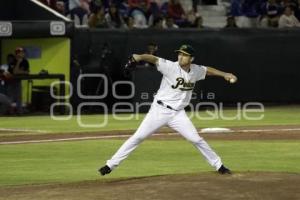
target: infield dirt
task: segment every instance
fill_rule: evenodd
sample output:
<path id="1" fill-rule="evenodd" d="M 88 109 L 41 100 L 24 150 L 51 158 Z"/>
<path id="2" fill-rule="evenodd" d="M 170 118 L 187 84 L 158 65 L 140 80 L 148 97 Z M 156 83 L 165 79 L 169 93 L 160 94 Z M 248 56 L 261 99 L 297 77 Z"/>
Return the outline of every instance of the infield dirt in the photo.
<path id="1" fill-rule="evenodd" d="M 47 200 L 51 199 L 60 200 L 80 200 L 84 199 L 99 200 L 194 200 L 215 200 L 219 199 L 226 200 L 248 200 L 252 199 L 259 200 L 296 200 L 300 199 L 299 187 L 300 183 L 300 174 L 270 173 L 255 173 L 235 173 L 232 175 L 219 175 L 215 173 L 209 173 L 182 175 L 173 175 L 131 179 L 106 181 L 106 182 L 100 180 L 68 184 L 44 185 L 31 185 L 15 187 L 0 188 L 1 200 L 14 200 L 18 199 L 27 200 Z"/>

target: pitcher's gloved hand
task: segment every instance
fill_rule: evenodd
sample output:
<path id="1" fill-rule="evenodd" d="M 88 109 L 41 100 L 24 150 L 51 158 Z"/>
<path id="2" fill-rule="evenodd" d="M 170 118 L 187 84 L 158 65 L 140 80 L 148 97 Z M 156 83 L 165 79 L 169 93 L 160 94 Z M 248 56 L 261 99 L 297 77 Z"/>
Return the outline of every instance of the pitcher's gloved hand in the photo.
<path id="1" fill-rule="evenodd" d="M 129 56 L 127 63 L 125 65 L 125 69 L 132 70 L 134 70 L 136 68 L 137 62 L 134 58 L 132 54 L 131 56 Z"/>
<path id="2" fill-rule="evenodd" d="M 132 54 L 131 56 L 129 56 L 128 60 L 124 67 L 124 75 L 127 76 L 135 69 L 136 69 L 137 62 L 134 58 Z"/>

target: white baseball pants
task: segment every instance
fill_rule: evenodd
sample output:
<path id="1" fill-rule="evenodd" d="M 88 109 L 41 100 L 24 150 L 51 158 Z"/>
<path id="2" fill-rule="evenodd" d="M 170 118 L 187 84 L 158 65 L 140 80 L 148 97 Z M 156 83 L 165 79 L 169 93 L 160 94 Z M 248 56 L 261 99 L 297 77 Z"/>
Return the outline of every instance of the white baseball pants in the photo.
<path id="1" fill-rule="evenodd" d="M 211 166 L 212 166 L 217 170 L 221 167 L 222 163 L 220 158 L 210 147 L 202 137 L 200 137 L 196 129 L 186 114 L 185 110 L 175 111 L 158 104 L 154 102 L 151 107 L 148 113 L 136 131 L 119 149 L 106 164 L 108 166 L 113 170 L 116 167 L 125 159 L 127 158 L 132 151 L 134 151 L 141 142 L 163 126 L 166 125 L 176 131 L 184 137 L 194 145 L 202 154 Z"/>

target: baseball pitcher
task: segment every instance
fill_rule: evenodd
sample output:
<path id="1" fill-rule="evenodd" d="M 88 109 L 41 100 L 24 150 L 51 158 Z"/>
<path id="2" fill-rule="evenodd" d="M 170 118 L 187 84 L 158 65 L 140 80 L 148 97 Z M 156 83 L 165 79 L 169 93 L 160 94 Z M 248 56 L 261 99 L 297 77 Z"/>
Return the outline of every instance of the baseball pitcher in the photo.
<path id="1" fill-rule="evenodd" d="M 211 148 L 204 139 L 200 137 L 196 129 L 186 114 L 184 108 L 189 104 L 196 81 L 205 79 L 206 75 L 218 76 L 223 77 L 227 82 L 234 83 L 238 80 L 235 75 L 218 70 L 214 68 L 200 65 L 192 64 L 194 57 L 194 50 L 192 46 L 188 45 L 183 45 L 176 51 L 178 54 L 178 61 L 174 62 L 148 54 L 133 54 L 129 60 L 125 67 L 128 70 L 132 70 L 138 61 L 143 61 L 152 63 L 156 66 L 158 71 L 163 75 L 160 87 L 156 95 L 149 111 L 136 131 L 119 149 L 106 163 L 107 164 L 99 169 L 100 174 L 103 175 L 109 174 L 113 170 L 136 149 L 141 142 L 162 127 L 166 125 L 176 131 L 193 144 L 205 158 L 210 165 L 221 174 L 231 174 L 230 170 L 224 166 L 220 158 Z"/>

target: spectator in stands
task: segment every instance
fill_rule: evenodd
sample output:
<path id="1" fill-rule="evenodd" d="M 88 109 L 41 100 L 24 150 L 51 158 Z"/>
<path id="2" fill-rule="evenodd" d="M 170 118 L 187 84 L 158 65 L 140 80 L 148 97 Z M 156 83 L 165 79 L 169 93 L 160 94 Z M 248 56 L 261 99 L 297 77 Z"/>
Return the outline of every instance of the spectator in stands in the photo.
<path id="1" fill-rule="evenodd" d="M 285 8 L 288 6 L 290 6 L 294 12 L 297 10 L 298 6 L 298 0 L 278 0 L 278 3 L 281 7 L 281 11 L 280 15 L 281 14 L 283 13 Z"/>
<path id="2" fill-rule="evenodd" d="M 12 77 L 12 74 L 8 71 L 12 71 L 11 70 L 15 64 L 15 56 L 12 54 L 8 54 L 6 59 L 6 63 L 1 65 L 0 68 L 0 115 L 8 114 L 11 109 L 12 111 L 12 106 L 11 108 L 12 103 L 9 97 L 8 96 L 8 86 L 9 82 Z"/>
<path id="3" fill-rule="evenodd" d="M 280 5 L 281 3 L 282 8 L 284 8 L 288 6 L 291 6 L 294 10 L 297 6 L 297 1 L 295 0 L 280 0 Z"/>
<path id="4" fill-rule="evenodd" d="M 11 75 L 12 70 L 14 67 L 16 63 L 16 59 L 14 54 L 8 54 L 6 58 L 6 63 L 0 66 L 0 74 L 1 78 L 2 82 L 1 80 L 1 85 L 5 85 L 5 82 L 6 80 L 11 78 L 12 74 Z"/>
<path id="5" fill-rule="evenodd" d="M 30 66 L 28 61 L 25 56 L 25 52 L 23 48 L 21 47 L 17 47 L 15 51 L 15 61 L 14 65 L 10 65 L 10 67 L 8 71 L 14 76 L 19 75 L 24 75 L 29 74 L 29 70 Z M 22 97 L 22 93 L 21 80 L 11 80 L 7 86 L 7 92 L 8 96 L 14 104 L 16 111 L 19 115 L 23 113 L 21 97 Z"/>
<path id="6" fill-rule="evenodd" d="M 193 9 L 196 13 L 198 9 L 198 5 L 200 4 L 200 1 L 202 4 L 202 0 L 192 0 L 192 3 Z"/>
<path id="7" fill-rule="evenodd" d="M 6 63 L 1 65 L 0 68 L 0 93 L 3 94 L 2 97 L 3 102 L 8 102 L 6 101 L 4 96 L 6 96 L 8 95 L 8 86 L 9 82 L 12 77 L 12 73 L 9 71 L 12 71 L 13 68 L 16 63 L 16 60 L 14 54 L 8 54 L 6 58 Z M 9 97 L 5 97 L 7 98 Z"/>
<path id="8" fill-rule="evenodd" d="M 266 1 L 264 0 L 231 0 L 230 12 L 229 13 L 230 16 L 234 16 L 238 26 L 242 28 L 255 27 L 259 24 L 257 22 L 258 20 L 258 16 L 260 16 L 260 12 L 261 2 Z"/>
<path id="9" fill-rule="evenodd" d="M 258 21 L 259 11 L 261 3 L 260 0 L 244 0 L 241 6 L 242 15 L 243 15 L 240 19 L 240 27 L 246 28 L 257 27 L 258 23 L 257 23 Z"/>
<path id="10" fill-rule="evenodd" d="M 56 10 L 60 13 L 64 15 L 66 14 L 65 4 L 63 0 L 58 0 L 56 3 Z"/>
<path id="11" fill-rule="evenodd" d="M 130 15 L 133 19 L 134 21 L 134 27 L 139 29 L 148 28 L 147 8 L 147 1 L 145 0 L 140 0 L 137 7 L 133 7 L 130 12 L 129 17 Z"/>
<path id="12" fill-rule="evenodd" d="M 94 0 L 95 1 L 87 0 L 69 0 L 68 4 L 68 8 L 67 17 L 73 20 L 74 20 L 75 26 L 88 26 L 88 19 L 91 12 L 91 10 L 92 8 L 94 12 L 95 11 L 100 7 L 97 7 L 98 4 L 102 5 L 102 1 L 100 0 L 99 2 Z"/>
<path id="13" fill-rule="evenodd" d="M 167 16 L 163 22 L 163 28 L 166 29 L 175 29 L 179 28 L 178 25 L 177 26 L 174 22 L 174 19 L 172 17 L 168 16 Z"/>
<path id="14" fill-rule="evenodd" d="M 296 27 L 300 27 L 300 24 L 297 18 L 295 17 L 294 12 L 291 6 L 287 6 L 286 8 L 285 6 L 284 12 L 279 19 L 279 28 L 285 28 Z"/>
<path id="15" fill-rule="evenodd" d="M 64 14 L 67 15 L 69 11 L 69 0 L 59 0 L 63 2 L 64 6 Z"/>
<path id="16" fill-rule="evenodd" d="M 231 0 L 230 9 L 230 15 L 232 16 L 239 17 L 243 15 L 242 11 L 242 7 L 243 1 L 237 0 Z"/>
<path id="17" fill-rule="evenodd" d="M 65 4 L 64 0 L 39 0 L 40 2 L 54 10 L 64 15 L 65 13 Z"/>
<path id="18" fill-rule="evenodd" d="M 124 0 L 118 4 L 119 12 L 121 16 L 125 19 L 128 18 L 129 13 L 130 11 L 130 7 L 128 3 L 128 0 Z"/>
<path id="19" fill-rule="evenodd" d="M 162 11 L 160 6 L 156 0 L 150 0 L 150 3 L 147 11 L 148 23 L 149 26 L 152 26 L 155 19 L 162 18 L 164 18 L 165 14 L 166 13 L 162 13 L 164 12 Z"/>
<path id="20" fill-rule="evenodd" d="M 188 12 L 187 13 L 186 17 L 187 15 L 187 19 L 186 22 L 187 20 L 186 26 L 189 27 L 194 27 L 192 26 L 196 24 L 196 21 L 197 17 L 195 12 L 193 11 L 195 10 L 191 10 Z"/>
<path id="21" fill-rule="evenodd" d="M 89 14 L 91 13 L 90 8 L 91 0 L 69 0 L 69 12 L 73 12 L 71 11 L 76 8 L 81 8 L 87 12 Z M 93 3 L 98 4 L 98 3 L 102 5 L 102 1 L 100 0 L 94 0 Z"/>
<path id="22" fill-rule="evenodd" d="M 152 0 L 154 3 L 154 1 L 159 5 L 157 6 L 162 7 L 164 4 L 168 2 L 168 0 Z"/>
<path id="23" fill-rule="evenodd" d="M 157 19 L 154 19 L 153 25 L 151 27 L 155 29 L 163 29 L 163 18 L 159 17 L 155 18 Z"/>
<path id="24" fill-rule="evenodd" d="M 39 0 L 40 2 L 54 10 L 57 10 L 57 0 Z"/>
<path id="25" fill-rule="evenodd" d="M 181 4 L 179 0 L 169 0 L 168 5 L 168 15 L 173 18 L 175 22 L 179 27 L 184 26 L 185 26 L 187 21 L 186 20 L 187 17 L 186 16 L 184 9 L 183 9 Z"/>
<path id="26" fill-rule="evenodd" d="M 128 3 L 131 8 L 138 7 L 139 7 L 141 2 L 146 3 L 146 7 L 149 8 L 150 4 L 150 0 L 128 0 Z"/>
<path id="27" fill-rule="evenodd" d="M 191 27 L 198 29 L 202 29 L 206 27 L 203 26 L 203 20 L 202 16 L 198 16 L 195 21 L 194 24 L 193 23 Z"/>
<path id="28" fill-rule="evenodd" d="M 276 0 L 268 0 L 268 1 L 262 4 L 261 13 L 262 11 L 262 17 L 260 21 L 260 26 L 263 27 L 276 27 L 278 26 L 278 22 L 281 10 L 282 9 L 280 5 L 278 4 L 277 4 Z"/>
<path id="29" fill-rule="evenodd" d="M 127 17 L 125 21 L 126 21 L 126 25 L 125 28 L 131 30 L 131 29 L 135 29 L 134 25 L 134 21 L 133 17 L 129 16 L 130 17 Z"/>
<path id="30" fill-rule="evenodd" d="M 161 12 L 163 16 L 168 16 L 168 8 L 169 0 L 160 0 L 163 1 L 159 4 L 158 4 L 160 8 L 160 12 Z"/>
<path id="31" fill-rule="evenodd" d="M 67 16 L 68 18 L 73 20 L 74 22 L 75 26 L 88 26 L 88 12 L 86 10 L 81 7 L 75 7 L 77 8 L 72 9 Z"/>
<path id="32" fill-rule="evenodd" d="M 101 7 L 97 9 L 99 10 L 95 10 L 90 16 L 88 22 L 89 27 L 92 28 L 107 28 L 109 27 L 106 19 L 105 16 L 104 6 Z"/>
<path id="33" fill-rule="evenodd" d="M 158 17 L 162 17 L 163 16 L 163 12 L 162 14 L 160 6 L 155 0 L 151 0 L 148 8 L 149 12 L 151 12 L 151 13 L 154 17 L 154 18 Z"/>
<path id="34" fill-rule="evenodd" d="M 19 74 L 29 74 L 29 63 L 27 59 L 26 58 L 24 49 L 21 47 L 17 47 L 15 51 L 15 56 L 16 62 L 14 66 L 13 67 L 12 72 L 14 75 Z"/>
<path id="35" fill-rule="evenodd" d="M 105 18 L 107 22 L 109 28 L 123 28 L 125 27 L 125 23 L 123 17 L 120 15 L 119 10 L 116 4 L 112 3 L 109 8 L 108 12 L 105 14 Z"/>
<path id="36" fill-rule="evenodd" d="M 104 12 L 105 10 L 105 4 L 101 1 L 103 0 L 92 0 L 89 4 L 89 9 L 91 13 L 92 15 L 92 13 L 96 13 L 98 12 L 100 8 L 104 7 Z"/>
<path id="37" fill-rule="evenodd" d="M 227 16 L 226 23 L 226 24 L 224 28 L 238 28 L 237 23 L 236 25 L 235 17 L 233 16 Z"/>

